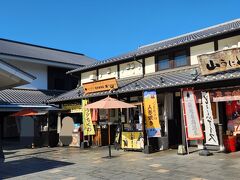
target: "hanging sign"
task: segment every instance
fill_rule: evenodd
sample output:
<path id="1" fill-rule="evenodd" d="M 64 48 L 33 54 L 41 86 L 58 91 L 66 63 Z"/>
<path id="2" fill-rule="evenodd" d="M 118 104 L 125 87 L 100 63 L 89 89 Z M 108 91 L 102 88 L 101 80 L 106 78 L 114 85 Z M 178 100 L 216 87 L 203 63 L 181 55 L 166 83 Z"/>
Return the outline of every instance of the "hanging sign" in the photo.
<path id="1" fill-rule="evenodd" d="M 157 100 L 156 91 L 144 91 L 144 110 L 146 125 L 146 129 L 148 137 L 161 137 L 161 136 L 160 129 L 161 131 L 159 120 L 159 114 Z"/>
<path id="2" fill-rule="evenodd" d="M 73 104 L 63 104 L 63 109 L 66 110 L 70 110 L 70 113 L 81 113 L 82 111 L 82 109 L 80 103 L 77 103 Z"/>
<path id="3" fill-rule="evenodd" d="M 91 114 L 90 109 L 85 108 L 85 107 L 88 103 L 88 100 L 84 100 L 83 98 L 82 103 L 83 114 L 82 112 L 83 120 L 83 122 L 84 136 L 93 135 L 95 135 L 95 133 L 93 125 L 91 118 Z"/>
<path id="4" fill-rule="evenodd" d="M 116 78 L 109 78 L 111 79 L 101 80 L 94 82 L 84 83 L 83 85 L 83 89 L 85 94 L 88 93 L 98 92 L 103 91 L 107 91 L 115 89 L 119 88 L 118 87 L 117 83 Z"/>
<path id="5" fill-rule="evenodd" d="M 201 72 L 202 75 L 206 75 L 215 73 L 229 70 L 233 69 L 240 68 L 240 48 L 234 48 L 232 49 L 224 50 L 209 54 L 205 54 L 198 56 L 198 62 L 200 66 Z"/>
<path id="6" fill-rule="evenodd" d="M 184 117 L 186 129 L 186 136 L 187 140 L 195 140 L 204 139 L 199 117 L 198 111 L 196 106 L 196 102 L 193 90 L 184 90 L 182 91 L 183 99 L 183 105 Z"/>
<path id="7" fill-rule="evenodd" d="M 203 113 L 205 129 L 206 143 L 206 144 L 211 145 L 219 145 L 215 127 L 212 112 L 210 99 L 209 92 L 202 92 L 202 99 Z"/>

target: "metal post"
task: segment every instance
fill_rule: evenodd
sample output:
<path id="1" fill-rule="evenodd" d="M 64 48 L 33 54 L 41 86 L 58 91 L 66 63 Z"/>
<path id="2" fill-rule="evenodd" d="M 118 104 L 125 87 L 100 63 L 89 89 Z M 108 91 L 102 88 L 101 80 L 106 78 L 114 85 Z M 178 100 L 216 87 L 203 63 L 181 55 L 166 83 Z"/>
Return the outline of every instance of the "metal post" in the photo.
<path id="1" fill-rule="evenodd" d="M 189 154 L 189 149 L 187 137 L 186 127 L 185 118 L 186 115 L 184 111 L 183 110 L 184 106 L 183 108 L 184 105 L 183 100 L 183 95 L 180 100 L 181 115 L 181 120 L 183 123 L 184 129 L 184 133 L 183 140 L 184 138 L 183 144 L 185 141 L 186 144 L 186 148 L 188 156 Z"/>
<path id="2" fill-rule="evenodd" d="M 111 133 L 110 128 L 110 109 L 108 109 L 108 142 L 109 154 L 109 158 L 111 158 L 111 134 L 110 131 Z"/>
<path id="3" fill-rule="evenodd" d="M 0 163 L 4 162 L 5 158 L 3 151 L 2 144 L 2 127 L 0 122 Z"/>
<path id="4" fill-rule="evenodd" d="M 220 150 L 222 153 L 225 149 L 224 145 L 223 144 L 223 131 L 222 127 L 223 125 L 222 124 L 218 124 L 219 134 L 219 140 Z"/>

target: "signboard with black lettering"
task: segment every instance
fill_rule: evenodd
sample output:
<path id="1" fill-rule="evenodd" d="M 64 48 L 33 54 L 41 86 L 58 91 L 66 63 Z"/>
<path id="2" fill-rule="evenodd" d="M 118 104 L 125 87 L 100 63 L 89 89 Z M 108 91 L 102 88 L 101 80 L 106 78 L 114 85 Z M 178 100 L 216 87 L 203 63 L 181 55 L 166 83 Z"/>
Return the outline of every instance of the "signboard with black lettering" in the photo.
<path id="1" fill-rule="evenodd" d="M 206 143 L 206 144 L 211 145 L 219 145 L 218 139 L 215 127 L 214 122 L 212 111 L 210 99 L 209 92 L 202 92 L 202 101 L 203 113 L 205 129 Z"/>
<path id="2" fill-rule="evenodd" d="M 103 91 L 107 91 L 115 89 L 119 88 L 118 87 L 117 82 L 115 78 L 110 78 L 112 79 L 101 80 L 94 82 L 84 83 L 83 86 L 84 92 L 85 94 L 90 93 Z"/>
<path id="3" fill-rule="evenodd" d="M 198 62 L 200 66 L 201 73 L 202 75 L 206 75 L 230 70 L 240 68 L 240 48 L 234 48 L 230 49 L 224 50 L 209 54 L 205 54 L 198 56 Z"/>
<path id="4" fill-rule="evenodd" d="M 200 140 L 204 139 L 202 130 L 199 117 L 198 111 L 196 106 L 196 102 L 194 92 L 193 90 L 183 90 L 182 92 L 183 100 L 182 98 L 183 108 L 183 112 L 185 124 L 186 132 L 186 136 L 187 140 Z"/>

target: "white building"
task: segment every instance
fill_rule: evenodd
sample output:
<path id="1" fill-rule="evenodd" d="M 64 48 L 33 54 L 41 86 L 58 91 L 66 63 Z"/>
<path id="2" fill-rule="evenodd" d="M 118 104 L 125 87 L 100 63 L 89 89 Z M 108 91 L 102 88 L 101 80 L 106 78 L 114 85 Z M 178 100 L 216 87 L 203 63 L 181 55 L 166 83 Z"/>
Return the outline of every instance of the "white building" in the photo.
<path id="1" fill-rule="evenodd" d="M 95 62 L 95 60 L 82 54 L 66 51 L 30 44 L 3 39 L 0 39 L 0 59 L 3 63 L 8 64 L 27 72 L 34 76 L 34 80 L 30 81 L 32 76 L 27 79 L 22 80 L 12 77 L 11 78 L 16 81 L 23 82 L 16 84 L 22 86 L 12 89 L 6 89 L 0 92 L 0 124 L 2 124 L 3 131 L 2 138 L 14 138 L 18 137 L 25 138 L 32 137 L 34 134 L 34 121 L 32 117 L 14 117 L 8 116 L 16 112 L 26 108 L 30 108 L 36 110 L 42 110 L 53 107 L 45 104 L 46 100 L 63 92 L 72 89 L 76 87 L 78 80 L 66 75 L 66 71 L 84 66 Z M 0 83 L 5 85 L 5 87 L 12 87 L 13 83 L 7 79 L 1 78 Z M 20 73 L 20 70 L 14 74 Z M 28 84 L 24 83 L 25 81 L 30 83 Z"/>

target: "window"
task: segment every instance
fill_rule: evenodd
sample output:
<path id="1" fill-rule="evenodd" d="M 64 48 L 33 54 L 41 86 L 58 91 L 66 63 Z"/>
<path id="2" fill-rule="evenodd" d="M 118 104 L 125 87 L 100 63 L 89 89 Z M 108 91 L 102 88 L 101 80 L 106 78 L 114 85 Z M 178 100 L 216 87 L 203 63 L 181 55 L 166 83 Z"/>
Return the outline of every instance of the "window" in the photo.
<path id="1" fill-rule="evenodd" d="M 188 63 L 187 56 L 185 51 L 183 51 L 175 53 L 174 60 L 174 67 L 186 66 Z"/>
<path id="2" fill-rule="evenodd" d="M 168 55 L 162 55 L 164 56 L 159 56 L 158 59 L 158 70 L 162 70 L 170 68 L 169 58 Z"/>
<path id="3" fill-rule="evenodd" d="M 161 55 L 157 56 L 157 62 L 156 60 L 157 66 L 157 70 L 159 71 L 171 68 L 175 68 L 185 66 L 189 64 L 189 60 L 187 54 L 185 50 L 181 50 L 183 51 L 170 52 L 164 55 Z"/>

